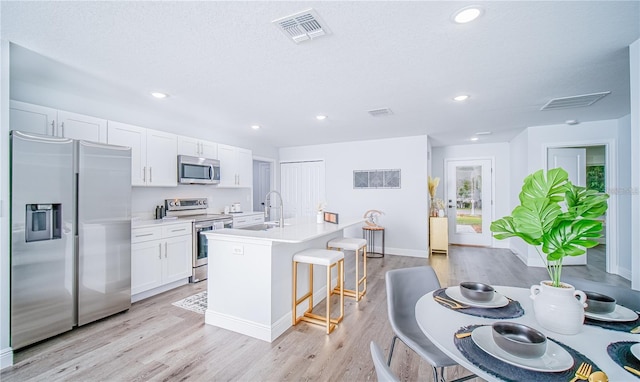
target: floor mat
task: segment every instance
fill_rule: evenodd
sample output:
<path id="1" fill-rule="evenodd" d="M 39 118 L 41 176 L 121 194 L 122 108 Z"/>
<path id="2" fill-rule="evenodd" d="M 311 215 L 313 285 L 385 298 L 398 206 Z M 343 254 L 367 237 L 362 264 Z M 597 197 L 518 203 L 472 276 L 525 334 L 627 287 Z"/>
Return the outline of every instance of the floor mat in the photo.
<path id="1" fill-rule="evenodd" d="M 205 314 L 207 307 L 207 291 L 204 291 L 175 302 L 172 305 L 195 312 L 201 314 Z"/>

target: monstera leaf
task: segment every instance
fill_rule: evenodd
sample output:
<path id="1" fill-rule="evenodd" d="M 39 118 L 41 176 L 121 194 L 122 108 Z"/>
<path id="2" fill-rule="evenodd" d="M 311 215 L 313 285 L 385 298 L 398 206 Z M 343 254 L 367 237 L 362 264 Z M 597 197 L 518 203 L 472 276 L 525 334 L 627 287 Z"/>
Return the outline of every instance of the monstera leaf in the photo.
<path id="1" fill-rule="evenodd" d="M 608 207 L 607 201 L 608 195 L 574 185 L 569 181 L 567 172 L 559 167 L 545 172 L 540 170 L 526 177 L 519 196 L 520 205 L 514 208 L 511 215 L 492 222 L 490 229 L 496 239 L 502 240 L 511 237 L 519 237 L 536 248 L 546 265 L 554 286 L 560 286 L 562 259 L 567 256 L 578 256 L 585 253 L 585 248 L 590 248 L 598 244 L 596 239 L 602 236 L 602 223 L 595 219 L 604 214 Z"/>

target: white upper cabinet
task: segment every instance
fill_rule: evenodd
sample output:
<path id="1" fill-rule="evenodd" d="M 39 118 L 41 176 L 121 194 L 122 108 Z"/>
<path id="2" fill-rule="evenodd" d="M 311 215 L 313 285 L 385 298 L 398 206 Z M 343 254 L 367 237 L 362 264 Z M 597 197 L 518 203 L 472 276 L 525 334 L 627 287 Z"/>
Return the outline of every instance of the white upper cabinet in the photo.
<path id="1" fill-rule="evenodd" d="M 176 135 L 118 122 L 108 121 L 108 143 L 123 146 L 128 146 L 132 148 L 132 186 L 177 186 L 177 139 Z"/>
<path id="2" fill-rule="evenodd" d="M 77 139 L 103 143 L 107 143 L 107 121 L 99 118 L 50 108 L 42 106 L 12 100 L 10 103 L 10 129 L 39 134 Z"/>
<path id="3" fill-rule="evenodd" d="M 221 180 L 219 186 L 224 187 L 252 187 L 253 178 L 252 177 L 252 154 L 251 150 L 222 144 L 218 144 L 218 158 L 220 162 Z"/>
<path id="4" fill-rule="evenodd" d="M 150 129 L 147 129 L 147 150 L 146 157 L 148 172 L 148 180 L 147 185 L 152 186 L 177 186 L 177 135 Z"/>
<path id="5" fill-rule="evenodd" d="M 51 108 L 10 100 L 10 129 L 38 134 L 54 136 L 57 124 L 57 110 Z"/>
<path id="6" fill-rule="evenodd" d="M 58 111 L 58 127 L 57 136 L 103 143 L 107 142 L 107 120 L 65 111 Z"/>
<path id="7" fill-rule="evenodd" d="M 132 165 L 132 186 L 142 186 L 146 185 L 146 129 L 141 127 L 112 121 L 108 121 L 108 136 L 107 140 L 109 144 L 125 146 L 131 147 Z"/>
<path id="8" fill-rule="evenodd" d="M 217 147 L 217 143 L 205 141 L 193 138 L 181 136 L 178 136 L 178 155 L 186 155 L 211 159 L 218 159 Z"/>

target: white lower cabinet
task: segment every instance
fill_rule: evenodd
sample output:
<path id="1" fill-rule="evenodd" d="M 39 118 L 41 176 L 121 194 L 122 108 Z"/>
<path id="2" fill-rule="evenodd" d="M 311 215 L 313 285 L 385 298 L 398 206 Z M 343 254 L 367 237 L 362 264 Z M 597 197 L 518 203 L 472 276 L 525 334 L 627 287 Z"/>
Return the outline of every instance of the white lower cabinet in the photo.
<path id="1" fill-rule="evenodd" d="M 180 223 L 167 225 L 132 229 L 132 252 L 131 291 L 132 295 L 147 291 L 191 276 L 192 268 L 192 246 L 191 223 Z"/>

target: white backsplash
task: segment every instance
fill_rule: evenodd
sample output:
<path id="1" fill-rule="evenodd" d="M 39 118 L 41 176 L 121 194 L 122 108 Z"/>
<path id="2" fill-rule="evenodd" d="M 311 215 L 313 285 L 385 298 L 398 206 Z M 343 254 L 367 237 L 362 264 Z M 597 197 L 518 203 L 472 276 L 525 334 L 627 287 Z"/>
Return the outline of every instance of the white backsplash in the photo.
<path id="1" fill-rule="evenodd" d="M 247 188 L 219 188 L 209 185 L 180 185 L 176 187 L 133 187 L 132 192 L 132 213 L 133 217 L 145 219 L 150 219 L 154 217 L 156 205 L 164 205 L 164 200 L 174 198 L 198 198 L 207 197 L 209 206 L 208 213 L 223 213 L 224 207 L 236 202 L 241 203 L 243 211 L 252 211 L 252 198 L 251 189 Z"/>

